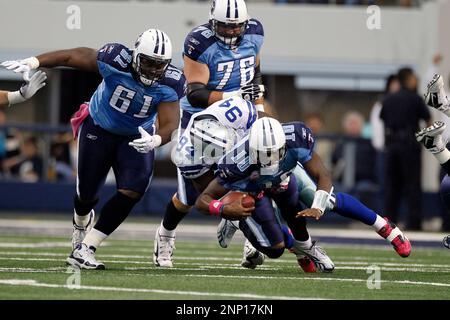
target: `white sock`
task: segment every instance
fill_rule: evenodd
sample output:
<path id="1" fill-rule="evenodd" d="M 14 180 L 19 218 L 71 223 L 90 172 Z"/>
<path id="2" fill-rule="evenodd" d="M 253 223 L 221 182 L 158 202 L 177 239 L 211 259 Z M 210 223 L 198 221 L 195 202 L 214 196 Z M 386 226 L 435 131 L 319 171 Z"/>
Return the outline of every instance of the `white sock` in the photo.
<path id="1" fill-rule="evenodd" d="M 383 227 L 386 225 L 386 220 L 384 218 L 379 215 L 378 214 L 376 220 L 372 226 L 377 232 Z"/>
<path id="2" fill-rule="evenodd" d="M 445 148 L 443 151 L 436 154 L 434 154 L 435 158 L 439 161 L 440 164 L 443 164 L 450 160 L 450 152 L 449 150 Z"/>
<path id="3" fill-rule="evenodd" d="M 295 245 L 299 245 L 297 246 L 303 249 L 310 249 L 312 246 L 312 241 L 310 236 L 306 241 L 301 241 L 295 240 Z"/>
<path id="4" fill-rule="evenodd" d="M 74 220 L 76 225 L 80 227 L 84 227 L 88 224 L 90 217 L 90 213 L 84 216 L 81 216 L 77 214 L 75 210 L 74 211 Z"/>
<path id="5" fill-rule="evenodd" d="M 83 241 L 83 243 L 87 245 L 87 247 L 91 247 L 98 248 L 101 244 L 101 243 L 109 236 L 99 231 L 94 228 L 91 229 L 91 230 L 86 236 Z"/>
<path id="6" fill-rule="evenodd" d="M 159 234 L 163 236 L 170 237 L 174 237 L 175 235 L 175 230 L 177 229 L 172 230 L 168 230 L 163 226 L 163 222 L 162 221 L 160 226 L 159 233 Z"/>

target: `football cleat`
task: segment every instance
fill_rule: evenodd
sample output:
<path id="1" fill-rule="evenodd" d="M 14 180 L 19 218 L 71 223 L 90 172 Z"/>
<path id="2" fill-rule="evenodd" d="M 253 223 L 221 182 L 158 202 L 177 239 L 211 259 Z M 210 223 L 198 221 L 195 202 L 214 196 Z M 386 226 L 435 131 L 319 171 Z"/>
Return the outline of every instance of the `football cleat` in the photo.
<path id="1" fill-rule="evenodd" d="M 432 125 L 428 127 L 421 130 L 415 134 L 417 141 L 423 144 L 427 150 L 434 154 L 440 153 L 446 148 L 443 140 L 442 133 L 446 128 L 446 124 L 441 121 L 435 121 Z"/>
<path id="2" fill-rule="evenodd" d="M 444 82 L 442 76 L 438 74 L 435 74 L 432 80 L 428 83 L 427 88 L 427 92 L 425 95 L 425 100 L 426 104 L 446 114 L 448 114 L 450 110 L 449 109 L 450 102 L 445 92 L 444 86 Z"/>
<path id="3" fill-rule="evenodd" d="M 89 214 L 89 220 L 86 226 L 84 227 L 78 226 L 73 218 L 73 225 L 72 244 L 72 249 L 74 250 L 84 239 L 86 235 L 92 228 L 94 223 L 95 217 L 95 211 L 91 210 Z"/>
<path id="4" fill-rule="evenodd" d="M 305 273 L 313 273 L 317 272 L 316 266 L 314 264 L 308 257 L 304 256 L 302 257 L 297 257 L 297 260 L 299 265 Z"/>
<path id="5" fill-rule="evenodd" d="M 385 217 L 386 223 L 377 233 L 384 238 L 393 245 L 396 252 L 402 257 L 409 257 L 411 250 L 411 244 L 408 239 L 395 224 Z"/>
<path id="6" fill-rule="evenodd" d="M 101 262 L 97 261 L 95 258 L 95 254 L 93 250 L 87 247 L 87 245 L 83 243 L 79 243 L 76 248 L 72 251 L 71 255 L 66 259 L 67 264 L 82 269 L 88 269 L 105 270 L 105 265 Z"/>
<path id="7" fill-rule="evenodd" d="M 301 268 L 306 272 L 314 272 L 318 271 L 323 272 L 332 272 L 335 266 L 331 259 L 328 257 L 324 249 L 316 245 L 316 241 L 312 241 L 312 246 L 308 249 L 303 248 L 299 246 L 299 241 L 295 241 L 294 245 L 290 251 L 296 254 L 298 262 Z M 312 262 L 316 270 L 314 270 L 310 262 Z"/>
<path id="8" fill-rule="evenodd" d="M 164 267 L 173 267 L 172 257 L 175 246 L 175 236 L 171 237 L 169 236 L 165 236 L 160 234 L 160 227 L 158 227 L 155 237 L 154 246 L 153 261 L 155 266 Z"/>
<path id="9" fill-rule="evenodd" d="M 243 258 L 243 259 L 240 266 L 251 269 L 255 269 L 258 265 L 262 265 L 265 259 L 264 255 L 255 248 L 252 245 L 249 240 L 246 240 L 244 245 Z"/>
<path id="10" fill-rule="evenodd" d="M 233 237 L 236 231 L 239 229 L 237 221 L 233 221 L 225 219 L 222 219 L 218 226 L 217 233 L 218 240 L 219 244 L 222 248 L 227 248 Z"/>

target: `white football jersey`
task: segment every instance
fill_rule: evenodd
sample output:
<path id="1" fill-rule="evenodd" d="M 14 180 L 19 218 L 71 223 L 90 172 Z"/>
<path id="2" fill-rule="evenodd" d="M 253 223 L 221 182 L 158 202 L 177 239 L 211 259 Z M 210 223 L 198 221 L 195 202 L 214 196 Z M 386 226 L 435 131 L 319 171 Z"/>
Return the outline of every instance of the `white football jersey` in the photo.
<path id="1" fill-rule="evenodd" d="M 192 179 L 198 178 L 210 169 L 211 165 L 204 162 L 201 157 L 194 158 L 193 151 L 194 150 L 191 139 L 191 129 L 194 122 L 205 117 L 213 117 L 219 121 L 222 125 L 235 130 L 239 138 L 243 138 L 257 119 L 257 112 L 255 106 L 252 102 L 243 99 L 239 97 L 233 97 L 216 102 L 204 110 L 193 115 L 192 116 L 186 128 L 180 137 L 176 148 L 177 156 L 176 166 L 180 169 L 182 175 L 187 178 Z"/>

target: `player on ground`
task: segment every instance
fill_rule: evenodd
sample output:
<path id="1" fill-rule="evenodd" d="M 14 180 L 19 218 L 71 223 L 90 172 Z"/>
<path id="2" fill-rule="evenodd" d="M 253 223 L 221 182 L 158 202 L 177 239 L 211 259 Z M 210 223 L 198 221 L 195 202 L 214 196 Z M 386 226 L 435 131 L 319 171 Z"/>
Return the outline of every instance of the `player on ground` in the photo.
<path id="1" fill-rule="evenodd" d="M 264 89 L 260 69 L 260 51 L 264 38 L 264 31 L 261 23 L 255 19 L 250 20 L 244 0 L 214 0 L 211 7 L 209 22 L 193 29 L 185 39 L 183 56 L 184 64 L 184 71 L 187 81 L 187 92 L 185 97 L 181 99 L 181 116 L 179 129 L 180 135 L 184 131 L 192 115 L 203 110 L 218 101 L 232 97 L 240 97 L 255 102 L 258 111 L 263 111 L 263 99 Z M 156 266 L 172 267 L 172 257 L 175 240 L 175 229 L 194 204 L 196 191 L 191 182 L 178 173 L 178 191 L 167 206 L 163 220 L 155 235 L 154 261 Z"/>
<path id="2" fill-rule="evenodd" d="M 105 269 L 104 263 L 96 261 L 94 253 L 100 245 L 126 218 L 134 206 L 141 198 L 149 186 L 153 171 L 154 148 L 168 142 L 179 121 L 179 101 L 184 92 L 185 80 L 180 70 L 170 65 L 172 54 L 172 46 L 168 35 L 158 29 L 149 29 L 141 34 L 136 41 L 134 50 L 117 43 L 111 43 L 104 46 L 99 50 L 88 48 L 78 48 L 47 53 L 20 61 L 8 62 L 4 64 L 7 68 L 20 72 L 41 67 L 66 66 L 101 73 L 103 80 L 93 95 L 88 106 L 84 105 L 72 121 L 79 145 L 78 158 L 77 193 L 74 199 L 73 235 L 72 239 L 73 251 L 67 260 L 69 264 L 88 269 Z M 117 192 L 101 209 L 100 216 L 94 227 L 94 207 L 98 201 L 98 192 L 112 166 L 116 178 Z M 157 116 L 159 126 L 156 133 L 155 124 Z"/>
<path id="3" fill-rule="evenodd" d="M 371 226 L 384 238 L 389 241 L 400 256 L 405 257 L 409 256 L 411 248 L 409 241 L 397 227 L 381 217 L 348 194 L 342 193 L 330 194 L 320 187 L 323 181 L 330 181 L 329 174 L 322 164 L 320 158 L 312 152 L 313 144 L 313 139 L 309 129 L 300 123 L 283 124 L 286 140 L 285 148 L 288 150 L 278 165 L 274 165 L 275 169 L 280 168 L 276 175 L 261 174 L 268 169 L 255 165 L 249 167 L 249 159 L 255 159 L 250 157 L 236 157 L 230 160 L 229 154 L 237 150 L 240 155 L 251 154 L 248 150 L 251 144 L 251 138 L 247 138 L 250 142 L 243 142 L 237 146 L 225 157 L 220 161 L 219 170 L 223 175 L 223 169 L 233 175 L 234 170 L 246 169 L 233 177 L 239 182 L 234 183 L 224 182 L 225 189 L 251 191 L 251 187 L 258 188 L 262 186 L 267 189 L 269 184 L 275 184 L 282 180 L 277 175 L 285 174 L 284 184 L 289 186 L 290 180 L 295 177 L 297 188 L 297 201 L 300 200 L 312 208 L 302 211 L 298 216 L 312 216 L 318 218 L 326 211 L 332 210 L 341 215 L 361 221 Z M 228 222 L 222 239 L 221 246 L 225 248 L 237 228 Z M 293 229 L 298 230 L 298 221 L 294 220 L 292 216 L 284 216 L 294 233 L 296 239 L 304 238 L 305 234 L 296 234 Z M 298 162 L 303 163 L 305 171 L 318 182 L 318 190 L 314 192 L 315 186 L 306 174 L 298 174 L 299 169 Z M 222 162 L 230 162 L 236 162 L 229 168 Z M 289 200 L 281 201 L 281 206 Z M 309 196 L 312 190 L 313 196 Z M 297 223 L 297 227 L 291 227 Z M 264 118 L 257 121 L 264 121 Z M 292 204 L 291 209 L 295 208 Z M 241 150 L 245 149 L 246 153 Z M 311 201 L 307 202 L 310 197 Z"/>
<path id="4" fill-rule="evenodd" d="M 436 121 L 432 125 L 417 132 L 416 135 L 417 141 L 423 144 L 426 149 L 435 156 L 446 174 L 442 180 L 440 192 L 442 201 L 447 208 L 450 208 L 450 152 L 446 147 L 447 141 L 444 140 L 443 136 L 446 126 L 444 122 L 440 121 Z M 427 93 L 425 96 L 426 104 L 440 111 L 450 118 L 450 101 L 445 93 L 443 77 L 437 73 L 427 86 Z M 444 237 L 444 245 L 450 249 L 450 236 Z"/>
<path id="5" fill-rule="evenodd" d="M 46 85 L 45 81 L 47 78 L 45 73 L 41 71 L 37 71 L 27 82 L 23 84 L 19 90 L 10 92 L 10 91 L 0 91 L 0 106 L 6 106 L 21 103 L 29 99 L 39 90 Z"/>

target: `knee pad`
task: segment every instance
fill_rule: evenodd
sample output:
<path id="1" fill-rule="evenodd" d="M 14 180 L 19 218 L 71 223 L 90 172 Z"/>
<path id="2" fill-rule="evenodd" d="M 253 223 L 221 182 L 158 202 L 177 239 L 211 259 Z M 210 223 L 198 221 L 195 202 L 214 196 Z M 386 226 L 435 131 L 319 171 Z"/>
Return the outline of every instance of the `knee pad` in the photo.
<path id="1" fill-rule="evenodd" d="M 440 192 L 441 199 L 447 209 L 450 209 L 450 177 L 447 175 L 446 174 L 441 183 Z"/>
<path id="2" fill-rule="evenodd" d="M 180 201 L 175 193 L 172 198 L 172 202 L 177 210 L 181 212 L 186 213 L 193 207 L 188 205 L 187 205 Z"/>

